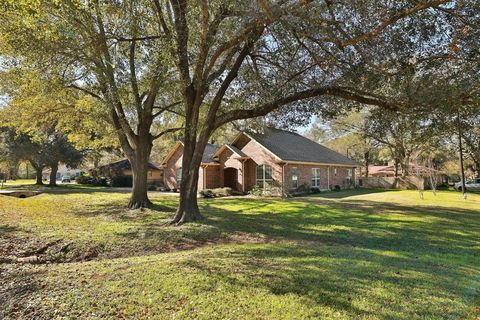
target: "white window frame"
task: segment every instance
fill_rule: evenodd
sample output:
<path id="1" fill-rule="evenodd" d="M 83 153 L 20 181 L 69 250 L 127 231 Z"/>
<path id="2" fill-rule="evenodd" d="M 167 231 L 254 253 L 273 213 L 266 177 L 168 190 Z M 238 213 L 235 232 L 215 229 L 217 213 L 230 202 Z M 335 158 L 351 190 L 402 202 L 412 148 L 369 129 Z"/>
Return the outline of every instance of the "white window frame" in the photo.
<path id="1" fill-rule="evenodd" d="M 263 165 L 258 165 L 256 168 L 256 185 L 262 188 L 265 188 L 269 183 L 272 184 L 273 180 L 273 167 L 267 164 L 261 164 Z M 259 168 L 262 168 L 262 176 L 260 179 L 258 175 L 259 172 Z M 270 168 L 270 178 L 267 178 L 267 176 L 266 171 L 267 173 L 267 168 Z"/>
<path id="2" fill-rule="evenodd" d="M 292 167 L 291 170 L 291 188 L 294 189 L 298 188 L 298 167 Z"/>
<path id="3" fill-rule="evenodd" d="M 348 184 L 352 184 L 353 182 L 353 170 L 354 169 L 351 168 L 347 169 L 347 182 Z"/>
<path id="4" fill-rule="evenodd" d="M 311 186 L 311 187 L 315 188 L 319 188 L 320 187 L 321 179 L 321 172 L 320 168 L 312 168 Z"/>
<path id="5" fill-rule="evenodd" d="M 176 181 L 178 187 L 181 183 L 182 177 L 182 167 L 180 167 L 176 169 Z"/>

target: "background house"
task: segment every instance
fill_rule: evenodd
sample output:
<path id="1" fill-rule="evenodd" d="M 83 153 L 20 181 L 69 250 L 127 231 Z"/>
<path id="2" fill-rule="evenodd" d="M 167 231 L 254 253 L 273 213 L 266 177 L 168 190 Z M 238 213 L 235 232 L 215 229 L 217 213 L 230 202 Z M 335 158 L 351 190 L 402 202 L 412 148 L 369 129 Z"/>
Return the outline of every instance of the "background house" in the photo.
<path id="1" fill-rule="evenodd" d="M 250 191 L 256 186 L 263 188 L 272 185 L 280 186 L 284 192 L 306 191 L 315 188 L 321 190 L 333 189 L 336 185 L 343 189 L 355 185 L 355 169 L 358 163 L 336 152 L 295 133 L 271 128 L 266 128 L 263 133 L 241 132 L 231 143 L 220 146 L 208 145 L 203 156 L 199 175 L 198 190 L 222 187 L 230 187 L 235 190 L 242 192 Z M 162 163 L 164 170 L 165 186 L 170 189 L 176 189 L 180 186 L 183 144 L 179 141 L 166 157 Z"/>
<path id="2" fill-rule="evenodd" d="M 70 168 L 63 164 L 58 165 L 58 170 L 56 175 L 56 179 L 59 180 L 64 177 L 70 178 L 73 179 L 83 173 L 86 170 L 84 170 L 80 168 Z M 44 180 L 48 180 L 50 177 L 51 168 L 48 168 L 44 170 L 43 169 L 42 175 Z"/>
<path id="3" fill-rule="evenodd" d="M 132 176 L 132 170 L 130 162 L 126 158 L 121 160 L 104 165 L 100 166 L 95 169 L 90 170 L 92 175 L 97 176 L 103 177 L 126 176 Z M 149 161 L 148 167 L 147 182 L 149 184 L 163 184 L 164 179 L 163 174 L 163 168 L 156 165 Z"/>

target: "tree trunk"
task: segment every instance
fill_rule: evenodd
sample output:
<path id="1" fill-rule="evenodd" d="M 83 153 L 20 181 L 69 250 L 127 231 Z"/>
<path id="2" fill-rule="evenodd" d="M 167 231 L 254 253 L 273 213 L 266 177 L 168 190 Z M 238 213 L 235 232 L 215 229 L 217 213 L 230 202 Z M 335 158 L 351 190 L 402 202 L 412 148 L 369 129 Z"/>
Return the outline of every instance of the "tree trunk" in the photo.
<path id="1" fill-rule="evenodd" d="M 397 177 L 398 177 L 399 165 L 399 161 L 398 159 L 394 159 L 394 163 L 395 171 L 394 176 Z"/>
<path id="2" fill-rule="evenodd" d="M 180 190 L 180 201 L 174 218 L 172 223 L 181 224 L 200 220 L 203 218 L 199 211 L 197 199 L 199 169 L 200 163 L 199 165 L 186 171 L 182 170 L 182 180 Z"/>
<path id="3" fill-rule="evenodd" d="M 57 185 L 56 182 L 57 179 L 56 178 L 58 170 L 58 162 L 57 164 L 53 164 L 51 167 L 50 177 L 49 184 L 51 186 L 55 186 Z"/>
<path id="4" fill-rule="evenodd" d="M 131 165 L 133 178 L 132 191 L 130 200 L 128 206 L 131 209 L 136 209 L 147 208 L 152 206 L 152 202 L 148 198 L 148 193 L 147 195 L 148 188 L 147 184 L 148 166 L 152 145 L 149 140 L 145 140 L 141 144 L 139 143 L 136 150 L 134 155 L 128 157 Z"/>
<path id="5" fill-rule="evenodd" d="M 181 224 L 200 220 L 204 217 L 200 213 L 197 200 L 198 182 L 200 166 L 206 143 L 195 143 L 194 141 L 189 143 L 184 143 L 184 150 L 182 162 L 182 178 L 180 188 L 180 200 L 174 219 L 172 220 L 172 224 Z"/>
<path id="6" fill-rule="evenodd" d="M 365 170 L 365 177 L 368 178 L 369 176 L 369 168 L 370 160 L 369 162 L 370 158 L 370 151 L 366 151 L 364 154 L 365 168 L 366 172 Z"/>
<path id="7" fill-rule="evenodd" d="M 36 175 L 36 183 L 34 184 L 39 185 L 43 185 L 43 178 L 42 174 L 43 168 L 36 167 L 38 168 L 35 169 Z"/>
<path id="8" fill-rule="evenodd" d="M 19 178 L 19 174 L 18 174 L 20 162 L 15 160 L 9 167 L 9 178 L 12 180 L 16 180 Z"/>

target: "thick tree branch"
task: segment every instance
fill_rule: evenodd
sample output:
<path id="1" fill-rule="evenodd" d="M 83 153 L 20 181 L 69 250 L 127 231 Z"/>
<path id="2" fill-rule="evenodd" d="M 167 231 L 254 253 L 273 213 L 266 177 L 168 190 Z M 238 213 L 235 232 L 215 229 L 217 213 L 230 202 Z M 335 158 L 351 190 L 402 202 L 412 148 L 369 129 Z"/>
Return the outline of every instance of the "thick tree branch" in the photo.
<path id="1" fill-rule="evenodd" d="M 263 116 L 281 107 L 295 102 L 320 96 L 333 96 L 365 104 L 380 106 L 389 109 L 394 109 L 398 108 L 400 104 L 391 103 L 374 97 L 362 95 L 341 87 L 321 87 L 298 92 L 290 95 L 259 106 L 251 109 L 239 109 L 233 110 L 218 116 L 213 127 L 217 128 L 226 123 L 236 120 L 245 119 Z"/>
<path id="2" fill-rule="evenodd" d="M 72 84 L 65 87 L 70 88 L 72 88 L 83 92 L 103 102 L 104 100 L 101 96 L 95 93 L 94 92 L 87 89 L 74 84 Z"/>
<path id="3" fill-rule="evenodd" d="M 174 132 L 185 129 L 184 127 L 177 127 L 173 128 L 170 128 L 163 131 L 156 135 L 152 136 L 152 140 L 153 140 L 157 139 L 166 134 Z"/>
<path id="4" fill-rule="evenodd" d="M 403 10 L 380 23 L 380 25 L 371 31 L 363 34 L 358 35 L 347 40 L 341 42 L 341 46 L 344 47 L 358 43 L 363 41 L 370 40 L 376 37 L 384 30 L 389 26 L 406 17 L 426 9 L 431 8 L 437 7 L 441 5 L 452 1 L 450 0 L 433 0 L 435 1 L 418 2 L 414 7 L 407 9 Z"/>

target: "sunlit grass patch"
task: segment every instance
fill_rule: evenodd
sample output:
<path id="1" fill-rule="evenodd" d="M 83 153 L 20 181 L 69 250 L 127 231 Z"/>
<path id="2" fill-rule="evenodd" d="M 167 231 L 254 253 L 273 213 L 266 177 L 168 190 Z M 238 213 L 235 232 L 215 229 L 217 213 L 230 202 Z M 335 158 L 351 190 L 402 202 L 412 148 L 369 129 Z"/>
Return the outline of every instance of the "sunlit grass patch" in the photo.
<path id="1" fill-rule="evenodd" d="M 7 291 L 9 298 L 3 311 L 12 317 L 43 318 L 89 318 L 279 319 L 477 319 L 480 305 L 480 196 L 472 195 L 464 202 L 456 192 L 439 192 L 436 197 L 425 192 L 423 201 L 416 191 L 360 192 L 349 191 L 345 196 L 335 198 L 309 197 L 286 199 L 222 198 L 200 200 L 199 204 L 206 220 L 177 227 L 166 224 L 174 213 L 178 198 L 153 194 L 154 209 L 131 211 L 125 209 L 129 194 L 101 192 L 58 194 L 45 194 L 25 199 L 0 197 L 0 249 L 21 251 L 22 246 L 62 239 L 62 245 L 70 242 L 79 254 L 94 246 L 99 252 L 94 261 L 44 265 L 2 264 L 6 283 L 28 281 L 29 290 Z M 19 300 L 40 306 L 33 310 L 17 306 Z"/>

